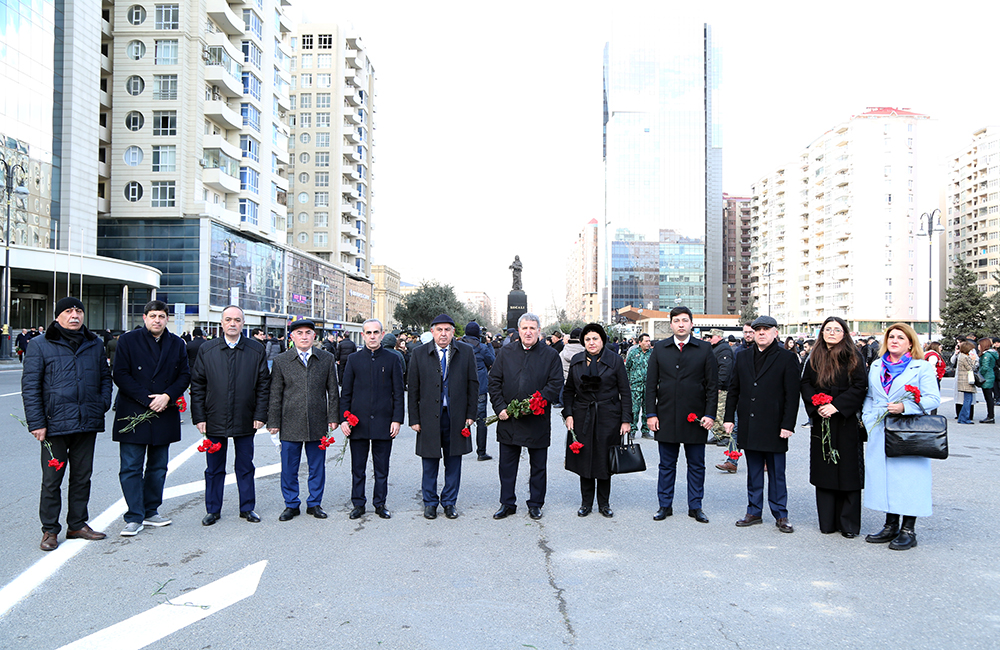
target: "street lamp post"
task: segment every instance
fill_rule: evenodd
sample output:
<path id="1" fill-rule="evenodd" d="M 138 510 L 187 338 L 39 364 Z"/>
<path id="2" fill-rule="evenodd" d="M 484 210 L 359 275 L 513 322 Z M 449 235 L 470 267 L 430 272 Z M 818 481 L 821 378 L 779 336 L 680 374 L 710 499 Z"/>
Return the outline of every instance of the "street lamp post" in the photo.
<path id="1" fill-rule="evenodd" d="M 932 329 L 932 298 L 933 294 L 932 285 L 933 275 L 932 271 L 933 261 L 933 240 L 932 238 L 935 231 L 934 215 L 938 215 L 937 230 L 939 233 L 943 228 L 940 222 L 940 209 L 935 208 L 931 213 L 924 213 L 919 217 L 920 223 L 920 229 L 917 236 L 927 236 L 928 240 L 929 254 L 928 279 L 928 322 L 927 343 L 931 341 L 932 337 L 931 333 Z M 924 231 L 924 218 L 927 217 L 927 232 Z"/>
<path id="2" fill-rule="evenodd" d="M 2 324 L 2 340 L 0 340 L 0 363 L 9 362 L 11 358 L 11 332 L 9 324 L 11 275 L 10 268 L 10 231 L 12 194 L 24 197 L 29 195 L 29 191 L 24 184 L 24 180 L 27 175 L 25 168 L 19 164 L 10 165 L 6 160 L 0 157 L 0 165 L 4 173 L 4 188 L 6 195 L 5 258 L 3 281 L 3 290 L 2 313 L 0 317 Z M 14 172 L 20 169 L 22 183 L 14 187 Z"/>
<path id="3" fill-rule="evenodd" d="M 232 265 L 233 258 L 237 256 L 234 252 L 236 241 L 228 238 L 223 241 L 225 248 L 224 254 L 227 258 L 227 291 L 225 301 L 228 305 L 234 302 L 232 298 L 232 283 L 231 279 Z"/>

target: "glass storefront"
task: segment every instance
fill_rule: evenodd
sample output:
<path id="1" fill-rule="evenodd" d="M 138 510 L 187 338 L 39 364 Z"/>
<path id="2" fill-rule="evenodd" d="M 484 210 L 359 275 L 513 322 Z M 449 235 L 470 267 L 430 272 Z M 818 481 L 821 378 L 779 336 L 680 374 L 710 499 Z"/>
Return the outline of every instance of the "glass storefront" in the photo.
<path id="1" fill-rule="evenodd" d="M 98 224 L 97 251 L 98 255 L 126 261 L 141 263 L 159 269 L 162 273 L 157 298 L 168 303 L 199 304 L 199 219 L 161 219 L 99 219 Z"/>

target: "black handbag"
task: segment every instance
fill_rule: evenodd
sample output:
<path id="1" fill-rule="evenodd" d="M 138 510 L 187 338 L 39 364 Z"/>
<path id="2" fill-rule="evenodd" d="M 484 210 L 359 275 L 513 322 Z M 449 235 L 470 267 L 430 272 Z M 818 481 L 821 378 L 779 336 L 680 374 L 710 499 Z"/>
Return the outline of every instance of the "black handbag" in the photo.
<path id="1" fill-rule="evenodd" d="M 973 370 L 974 381 L 974 385 L 981 388 L 985 382 L 985 377 L 977 370 Z"/>
<path id="2" fill-rule="evenodd" d="M 609 474 L 622 474 L 627 473 L 642 472 L 646 470 L 646 466 L 640 445 L 636 443 L 628 443 L 610 447 L 609 452 Z"/>
<path id="3" fill-rule="evenodd" d="M 941 415 L 930 415 L 919 405 L 923 413 L 919 415 L 887 415 L 884 421 L 885 441 L 885 453 L 887 457 L 916 456 L 934 459 L 944 459 L 948 458 L 947 419 Z"/>

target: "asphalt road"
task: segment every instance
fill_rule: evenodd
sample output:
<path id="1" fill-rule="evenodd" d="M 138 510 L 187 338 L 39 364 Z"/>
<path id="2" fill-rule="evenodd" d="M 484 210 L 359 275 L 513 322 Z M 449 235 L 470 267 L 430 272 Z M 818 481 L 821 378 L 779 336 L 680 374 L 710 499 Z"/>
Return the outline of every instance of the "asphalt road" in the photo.
<path id="1" fill-rule="evenodd" d="M 493 522 L 499 491 L 496 461 L 477 462 L 474 455 L 465 456 L 458 520 L 424 520 L 419 492 L 421 466 L 413 453 L 414 434 L 405 426 L 394 446 L 389 479 L 390 521 L 369 514 L 350 522 L 350 459 L 339 465 L 327 455 L 326 521 L 304 515 L 284 524 L 276 520 L 283 507 L 277 473 L 260 476 L 280 458 L 268 435 L 256 437 L 258 525 L 239 520 L 235 484 L 227 487 L 222 522 L 202 528 L 204 459 L 189 450 L 201 440 L 189 422 L 170 454 L 176 464 L 166 484 L 182 494 L 168 498 L 160 512 L 174 519 L 173 525 L 121 538 L 122 518 L 109 519 L 120 499 L 117 447 L 106 433 L 98 438 L 90 509 L 92 522 L 107 511 L 106 541 L 72 542 L 49 554 L 38 551 L 38 444 L 8 413 L 21 414 L 18 371 L 0 371 L 0 429 L 8 450 L 0 462 L 0 516 L 12 535 L 0 549 L 0 600 L 23 584 L 25 596 L 0 609 L 0 648 L 56 649 L 147 612 L 135 625 L 105 632 L 118 643 L 100 642 L 95 647 L 143 648 L 159 627 L 177 628 L 150 648 L 408 648 L 826 648 L 831 647 L 996 648 L 1000 624 L 1000 550 L 994 517 L 1000 508 L 1000 481 L 992 467 L 1000 458 L 1000 425 L 951 426 L 951 458 L 934 463 L 934 516 L 917 521 L 918 547 L 906 553 L 818 532 L 812 487 L 808 483 L 808 433 L 797 428 L 788 458 L 789 510 L 795 534 L 781 534 L 765 514 L 765 525 L 740 530 L 732 524 L 746 511 L 745 470 L 731 476 L 712 469 L 723 449 L 710 447 L 704 508 L 712 523 L 705 525 L 686 517 L 684 471 L 678 478 L 676 516 L 656 523 L 656 445 L 643 440 L 647 472 L 613 478 L 613 519 L 577 517 L 579 479 L 563 469 L 561 420 L 554 415 L 545 516 L 537 523 L 526 516 L 527 460 L 522 460 L 517 515 Z M 224 609 L 199 610 L 198 589 L 261 561 L 267 561 L 254 592 Z M 863 533 L 881 528 L 883 513 L 864 510 Z M 952 395 L 950 378 L 942 393 Z"/>

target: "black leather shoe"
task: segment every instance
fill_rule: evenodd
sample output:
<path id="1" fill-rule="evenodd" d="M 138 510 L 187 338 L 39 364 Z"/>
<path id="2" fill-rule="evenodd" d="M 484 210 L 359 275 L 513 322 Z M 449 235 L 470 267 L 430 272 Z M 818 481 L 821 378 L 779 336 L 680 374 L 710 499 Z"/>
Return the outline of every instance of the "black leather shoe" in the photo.
<path id="1" fill-rule="evenodd" d="M 219 513 L 209 513 L 202 519 L 202 526 L 210 526 L 214 524 L 219 521 L 221 517 Z"/>
<path id="2" fill-rule="evenodd" d="M 763 523 L 762 516 L 758 515 L 752 515 L 748 514 L 742 519 L 737 521 L 735 525 L 738 527 L 746 527 Z"/>
<path id="3" fill-rule="evenodd" d="M 990 424 L 994 424 L 996 419 L 992 418 L 987 418 L 979 421 L 981 422 L 979 423 Z"/>
<path id="4" fill-rule="evenodd" d="M 909 549 L 917 546 L 917 538 L 914 530 L 903 527 L 900 530 L 898 536 L 889 543 L 889 548 L 892 550 L 909 550 Z"/>
<path id="5" fill-rule="evenodd" d="M 585 517 L 589 515 L 592 511 L 592 506 L 586 505 L 588 506 L 581 506 L 576 514 L 580 517 Z"/>
<path id="6" fill-rule="evenodd" d="M 841 533 L 843 537 L 849 539 L 853 539 L 857 537 L 857 533 L 849 532 L 843 532 Z"/>
<path id="7" fill-rule="evenodd" d="M 443 511 L 446 518 L 451 519 L 458 519 L 458 514 L 454 505 L 447 505 L 443 507 Z"/>
<path id="8" fill-rule="evenodd" d="M 602 506 L 597 509 L 601 515 L 607 518 L 612 518 L 614 515 L 613 510 L 608 506 Z"/>
<path id="9" fill-rule="evenodd" d="M 391 514 L 385 506 L 377 506 L 375 509 L 376 514 L 383 519 L 391 519 Z"/>
<path id="10" fill-rule="evenodd" d="M 430 520 L 436 519 L 437 515 L 437 510 L 436 506 L 425 506 L 424 511 L 424 518 Z"/>
<path id="11" fill-rule="evenodd" d="M 287 506 L 279 516 L 278 520 L 284 522 L 289 521 L 300 514 L 300 510 L 298 507 L 294 508 L 289 508 Z"/>
<path id="12" fill-rule="evenodd" d="M 709 519 L 701 508 L 695 509 L 689 509 L 688 516 L 695 519 L 698 523 L 709 523 Z"/>
<path id="13" fill-rule="evenodd" d="M 246 519 L 249 523 L 260 523 L 261 519 L 260 518 L 255 511 L 251 510 L 249 511 L 241 511 L 239 514 L 240 518 Z"/>
<path id="14" fill-rule="evenodd" d="M 668 517 L 673 516 L 672 506 L 658 508 L 660 509 L 654 514 L 653 519 L 657 521 L 661 521 Z"/>
<path id="15" fill-rule="evenodd" d="M 352 510 L 349 516 L 350 519 L 357 519 L 361 517 L 365 512 L 365 506 L 355 506 Z"/>
<path id="16" fill-rule="evenodd" d="M 879 533 L 874 534 L 870 534 L 865 537 L 865 541 L 869 543 L 888 543 L 893 541 L 898 536 L 899 532 L 898 524 L 894 525 L 887 523 Z"/>
<path id="17" fill-rule="evenodd" d="M 542 516 L 541 507 L 529 507 L 529 517 L 534 520 L 539 520 Z"/>
<path id="18" fill-rule="evenodd" d="M 643 433 L 641 437 L 644 439 L 654 439 L 654 436 L 650 433 Z"/>
<path id="19" fill-rule="evenodd" d="M 501 506 L 499 510 L 493 514 L 493 519 L 500 520 L 505 518 L 516 513 L 516 506 Z"/>
<path id="20" fill-rule="evenodd" d="M 777 518 L 775 526 L 783 533 L 793 533 L 795 528 L 789 523 L 787 518 Z"/>
<path id="21" fill-rule="evenodd" d="M 491 458 L 493 457 L 488 454 L 479 454 L 477 460 L 480 461 L 487 461 L 493 459 Z"/>
<path id="22" fill-rule="evenodd" d="M 328 516 L 326 512 L 319 506 L 315 506 L 313 507 L 307 507 L 306 514 L 311 515 L 318 519 L 326 519 Z"/>

